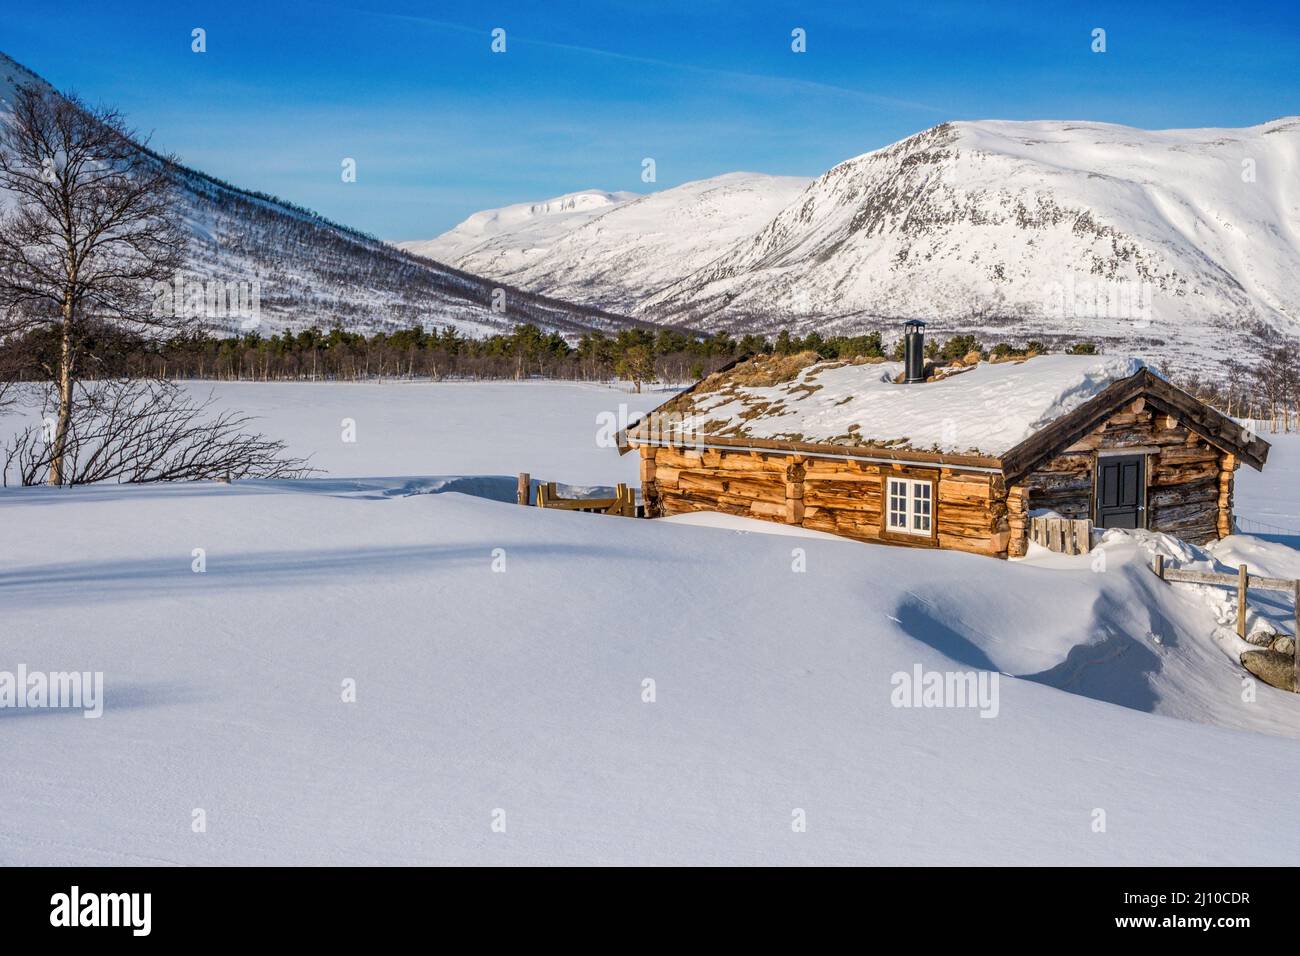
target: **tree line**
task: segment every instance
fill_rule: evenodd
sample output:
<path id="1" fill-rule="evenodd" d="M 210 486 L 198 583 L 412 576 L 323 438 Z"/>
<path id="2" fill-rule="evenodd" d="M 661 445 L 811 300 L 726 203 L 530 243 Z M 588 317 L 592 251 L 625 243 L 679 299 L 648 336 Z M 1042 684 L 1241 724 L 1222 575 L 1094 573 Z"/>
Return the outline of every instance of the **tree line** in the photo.
<path id="1" fill-rule="evenodd" d="M 1232 417 L 1263 423 L 1272 432 L 1290 432 L 1300 427 L 1300 364 L 1293 344 L 1261 337 L 1259 354 L 1254 362 L 1244 362 L 1234 357 L 1224 360 L 1225 376 L 1221 379 L 1208 379 L 1196 373 L 1175 381 L 1188 392 Z"/>
<path id="2" fill-rule="evenodd" d="M 826 359 L 902 359 L 903 338 L 887 343 L 881 331 L 846 336 L 796 335 L 785 329 L 774 336 L 694 335 L 674 328 L 621 330 L 612 334 L 590 330 L 572 341 L 557 332 L 546 332 L 533 323 L 520 323 L 509 332 L 474 338 L 451 327 L 429 330 L 417 326 L 369 335 L 336 327 L 327 331 L 314 328 L 265 336 L 255 332 L 226 337 L 192 329 L 168 336 L 137 334 L 113 324 L 87 330 L 81 339 L 87 377 L 272 381 L 352 381 L 400 378 L 556 379 L 602 381 L 620 378 L 639 385 L 652 381 L 680 383 L 699 379 L 741 356 L 761 353 L 792 354 L 811 351 Z M 50 329 L 37 329 L 6 344 L 6 364 L 22 377 L 40 378 L 55 364 L 58 342 Z M 948 362 L 977 352 L 987 359 L 1049 352 L 1044 342 L 999 343 L 987 349 L 970 334 L 927 341 L 927 358 Z M 1064 352 L 1095 354 L 1096 345 L 1085 342 L 1065 346 Z"/>

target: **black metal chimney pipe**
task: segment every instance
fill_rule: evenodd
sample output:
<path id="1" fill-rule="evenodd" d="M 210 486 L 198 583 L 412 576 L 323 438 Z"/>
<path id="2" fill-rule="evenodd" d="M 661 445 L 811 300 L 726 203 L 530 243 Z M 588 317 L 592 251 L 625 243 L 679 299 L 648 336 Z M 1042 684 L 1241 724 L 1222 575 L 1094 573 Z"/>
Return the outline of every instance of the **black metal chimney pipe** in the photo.
<path id="1" fill-rule="evenodd" d="M 913 318 L 905 323 L 904 347 L 905 383 L 919 383 L 925 380 L 924 334 L 925 322 Z"/>

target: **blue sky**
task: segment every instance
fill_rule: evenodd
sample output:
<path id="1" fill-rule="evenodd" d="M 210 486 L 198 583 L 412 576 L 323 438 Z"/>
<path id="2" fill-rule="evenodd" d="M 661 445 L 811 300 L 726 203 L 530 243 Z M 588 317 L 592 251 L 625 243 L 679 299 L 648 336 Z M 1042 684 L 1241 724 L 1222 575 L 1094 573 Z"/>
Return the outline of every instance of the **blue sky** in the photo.
<path id="1" fill-rule="evenodd" d="M 245 187 L 267 191 L 388 239 L 428 238 L 477 210 L 589 188 L 646 191 L 738 169 L 815 176 L 836 163 L 948 119 L 1092 119 L 1152 128 L 1249 125 L 1300 112 L 1300 3 L 978 3 L 922 1 L 908 4 L 641 0 L 637 2 L 394 2 L 346 0 L 199 3 L 107 0 L 11 1 L 5 9 L 0 48 L 59 87 L 124 110 L 132 124 L 189 164 Z M 342 183 L 339 164 L 345 156 L 357 160 L 357 182 Z M 191 53 L 191 29 L 206 29 L 207 53 Z M 807 30 L 807 53 L 791 52 L 791 29 Z M 505 28 L 507 53 L 492 54 L 490 32 Z M 1106 29 L 1106 53 L 1091 52 L 1091 30 Z M 640 181 L 644 157 L 656 160 L 656 184 Z"/>

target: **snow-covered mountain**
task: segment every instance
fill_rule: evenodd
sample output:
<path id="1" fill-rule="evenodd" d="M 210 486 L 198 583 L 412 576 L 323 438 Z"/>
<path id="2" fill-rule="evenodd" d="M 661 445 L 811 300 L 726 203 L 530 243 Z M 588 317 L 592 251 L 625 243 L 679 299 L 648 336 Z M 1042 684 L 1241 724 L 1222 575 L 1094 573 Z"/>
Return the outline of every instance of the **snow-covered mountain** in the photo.
<path id="1" fill-rule="evenodd" d="M 357 332 L 422 324 L 427 328 L 453 326 L 464 332 L 479 335 L 510 330 L 518 322 L 532 321 L 545 329 L 572 334 L 592 328 L 612 330 L 642 323 L 589 307 L 554 300 L 409 253 L 269 195 L 247 191 L 193 169 L 174 164 L 170 167 L 181 196 L 182 212 L 193 240 L 183 281 L 201 283 L 243 283 L 249 300 L 255 285 L 259 307 L 254 324 L 248 312 L 207 317 L 214 329 L 227 331 L 256 329 L 265 334 L 317 325 L 325 329 L 336 324 Z M 17 84 L 52 87 L 33 72 L 0 53 L 0 116 L 7 113 Z M 495 296 L 505 309 L 493 309 L 495 291 L 504 287 L 504 295 Z"/>
<path id="2" fill-rule="evenodd" d="M 873 325 L 880 316 L 940 319 L 944 329 L 1093 338 L 1168 360 L 1206 360 L 1263 327 L 1295 335 L 1300 312 L 1300 120 L 1292 117 L 1245 129 L 1145 131 L 1100 123 L 990 122 L 944 124 L 884 149 L 848 160 L 823 175 L 777 216 L 705 267 L 646 298 L 640 314 L 712 328 L 796 326 L 837 329 Z"/>
<path id="3" fill-rule="evenodd" d="M 843 332 L 890 326 L 910 316 L 937 321 L 940 334 L 974 331 L 989 338 L 1093 339 L 1109 351 L 1131 351 L 1173 365 L 1210 367 L 1228 346 L 1251 352 L 1259 331 L 1296 335 L 1300 327 L 1300 119 L 1292 116 L 1249 128 L 1148 131 L 1096 122 L 948 122 L 879 150 L 847 160 L 807 185 L 796 179 L 736 173 L 652 194 L 581 223 L 517 269 L 469 249 L 456 264 L 533 289 L 662 321 L 712 330 L 769 331 L 788 326 L 802 331 Z M 512 245 L 511 232 L 501 229 L 491 239 L 496 250 Z"/>
<path id="4" fill-rule="evenodd" d="M 483 274 L 504 275 L 526 268 L 530 263 L 546 256 L 555 241 L 594 218 L 605 214 L 615 207 L 638 198 L 636 193 L 588 190 L 568 194 L 539 202 L 518 204 L 475 213 L 451 230 L 431 240 L 395 243 L 399 248 L 441 262 L 455 263 L 471 259 L 491 266 Z"/>
<path id="5" fill-rule="evenodd" d="M 750 235 L 778 213 L 808 185 L 808 179 L 739 172 L 688 183 L 640 197 L 627 193 L 577 193 L 536 204 L 526 204 L 478 213 L 433 241 L 400 244 L 401 248 L 450 261 L 461 268 L 559 298 L 623 312 L 639 307 L 649 294 L 709 264 L 721 252 Z M 564 204 L 581 200 L 585 204 L 569 213 Z"/>

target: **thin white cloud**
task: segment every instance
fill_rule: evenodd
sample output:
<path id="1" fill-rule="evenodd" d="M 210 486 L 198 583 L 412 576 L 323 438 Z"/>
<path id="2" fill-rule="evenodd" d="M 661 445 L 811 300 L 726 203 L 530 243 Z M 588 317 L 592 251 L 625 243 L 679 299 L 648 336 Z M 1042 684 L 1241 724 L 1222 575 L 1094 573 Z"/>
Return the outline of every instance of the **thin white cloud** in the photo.
<path id="1" fill-rule="evenodd" d="M 672 70 L 709 75 L 751 83 L 758 82 L 781 86 L 791 91 L 802 91 L 851 97 L 878 105 L 907 109 L 916 109 L 942 114 L 947 111 L 933 105 L 822 82 L 769 74 L 757 74 L 623 53 L 598 48 L 519 36 L 511 33 L 508 42 L 582 54 Z M 379 18 L 412 22 L 487 38 L 487 32 L 479 28 L 433 18 L 366 10 L 355 11 Z"/>

